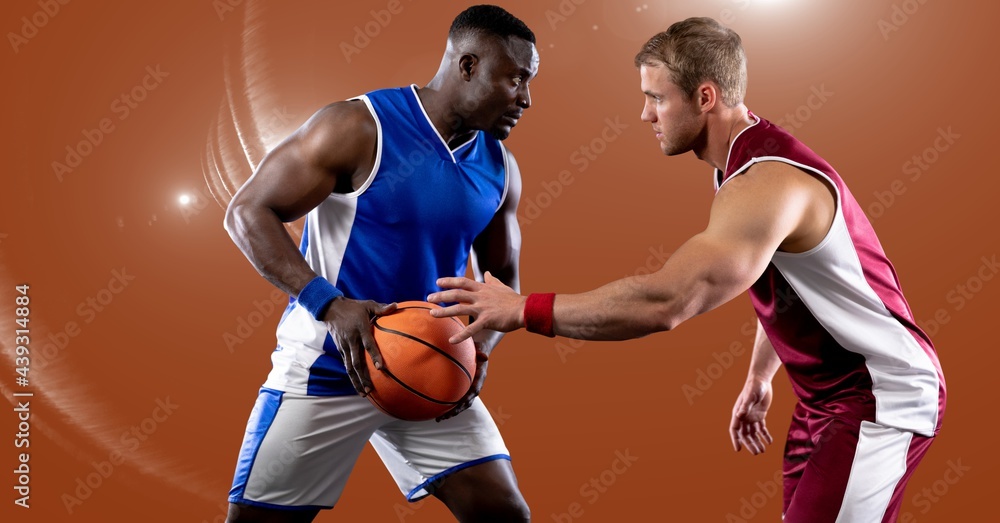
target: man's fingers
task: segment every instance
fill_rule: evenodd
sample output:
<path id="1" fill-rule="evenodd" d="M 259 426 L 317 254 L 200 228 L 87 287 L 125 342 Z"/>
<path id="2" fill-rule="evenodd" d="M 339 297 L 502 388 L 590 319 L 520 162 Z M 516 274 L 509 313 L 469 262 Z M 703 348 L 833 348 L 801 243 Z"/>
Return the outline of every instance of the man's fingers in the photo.
<path id="1" fill-rule="evenodd" d="M 468 405 L 464 403 L 458 405 L 451 410 L 437 418 L 436 422 L 437 421 L 443 421 L 451 418 L 457 415 L 468 408 Z"/>
<path id="2" fill-rule="evenodd" d="M 441 318 L 468 315 L 475 315 L 479 311 L 474 310 L 472 306 L 465 304 L 457 303 L 459 304 L 452 305 L 438 309 L 431 309 L 430 314 L 435 317 Z"/>
<path id="3" fill-rule="evenodd" d="M 735 421 L 730 425 L 729 433 L 734 450 L 734 451 L 739 452 L 741 448 L 739 441 L 738 430 L 738 425 Z"/>
<path id="4" fill-rule="evenodd" d="M 452 289 L 452 290 L 441 291 L 430 294 L 427 298 L 427 301 L 433 303 L 446 303 L 450 302 L 467 303 L 471 302 L 474 295 L 472 291 Z"/>
<path id="5" fill-rule="evenodd" d="M 363 332 L 362 337 L 363 345 L 365 350 L 371 357 L 375 369 L 382 369 L 383 365 L 383 362 L 381 354 L 373 335 L 369 332 Z"/>
<path id="6" fill-rule="evenodd" d="M 396 310 L 398 304 L 394 302 L 389 304 L 380 304 L 376 303 L 376 308 L 372 312 L 375 316 L 380 316 L 388 314 Z"/>
<path id="7" fill-rule="evenodd" d="M 372 385 L 368 373 L 367 364 L 364 353 L 365 348 L 362 339 L 358 336 L 351 345 L 350 349 L 353 369 L 357 373 L 359 381 L 362 385 L 362 389 L 366 395 L 371 392 Z"/>
<path id="8" fill-rule="evenodd" d="M 356 390 L 362 395 L 366 395 L 366 393 L 358 375 L 354 368 L 353 361 L 353 354 L 346 340 L 341 338 L 336 341 L 337 345 L 345 364 L 349 379 Z"/>
<path id="9" fill-rule="evenodd" d="M 462 277 L 447 277 L 445 278 L 439 278 L 436 282 L 438 286 L 447 289 L 463 289 L 473 291 L 478 289 L 481 284 L 477 281 Z"/>
<path id="10" fill-rule="evenodd" d="M 755 435 L 761 443 L 762 447 L 771 444 L 773 441 L 763 422 L 756 422 L 754 425 L 754 431 Z"/>
<path id="11" fill-rule="evenodd" d="M 470 338 L 482 329 L 480 321 L 476 321 L 466 327 L 461 331 L 449 339 L 449 343 L 454 344 L 460 343 L 469 338 Z"/>
<path id="12" fill-rule="evenodd" d="M 738 435 L 738 441 L 740 445 L 753 455 L 756 454 L 752 444 L 746 436 L 744 432 L 744 427 L 741 427 L 740 431 Z"/>
<path id="13" fill-rule="evenodd" d="M 757 454 L 755 447 L 754 447 L 752 439 L 748 437 L 748 435 L 744 433 L 740 433 L 740 441 L 743 446 L 753 455 Z"/>
<path id="14" fill-rule="evenodd" d="M 435 420 L 439 422 L 443 421 L 455 416 L 458 413 L 465 409 L 465 404 L 464 400 L 463 400 L 450 410 L 440 416 Z"/>
<path id="15" fill-rule="evenodd" d="M 748 424 L 749 425 L 745 425 L 744 443 L 751 451 L 753 455 L 759 455 L 762 451 L 759 440 L 757 438 L 752 426 Z"/>
<path id="16" fill-rule="evenodd" d="M 456 416 L 471 406 L 477 394 L 470 393 L 465 396 L 454 408 L 437 418 L 436 421 L 442 421 Z"/>
<path id="17" fill-rule="evenodd" d="M 765 424 L 762 420 L 760 423 L 759 421 L 760 427 L 760 431 L 763 436 L 768 445 L 773 443 L 773 438 L 769 432 Z"/>

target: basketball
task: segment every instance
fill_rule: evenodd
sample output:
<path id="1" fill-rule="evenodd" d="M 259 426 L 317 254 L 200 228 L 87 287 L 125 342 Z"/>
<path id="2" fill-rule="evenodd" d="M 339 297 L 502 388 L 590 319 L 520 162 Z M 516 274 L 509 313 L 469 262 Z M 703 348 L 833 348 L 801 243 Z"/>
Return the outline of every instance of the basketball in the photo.
<path id="1" fill-rule="evenodd" d="M 425 302 L 409 301 L 399 303 L 396 310 L 389 314 L 373 319 L 374 337 L 382 355 L 383 369 L 375 369 L 369 353 L 365 352 L 367 367 L 374 387 L 368 398 L 377 408 L 394 417 L 405 420 L 418 421 L 433 419 L 452 409 L 465 395 L 471 387 L 476 368 L 474 341 L 468 339 L 457 345 L 449 344 L 448 339 L 465 327 L 457 318 L 434 318 L 428 312 L 440 306 Z"/>

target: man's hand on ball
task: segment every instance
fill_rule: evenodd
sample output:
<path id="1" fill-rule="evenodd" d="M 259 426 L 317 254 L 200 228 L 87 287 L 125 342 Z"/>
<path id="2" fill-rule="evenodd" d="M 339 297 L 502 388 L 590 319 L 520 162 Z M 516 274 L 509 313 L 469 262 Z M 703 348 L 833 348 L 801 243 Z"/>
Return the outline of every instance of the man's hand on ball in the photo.
<path id="1" fill-rule="evenodd" d="M 426 300 L 433 303 L 444 303 L 457 302 L 456 304 L 433 310 L 431 314 L 436 317 L 448 317 L 466 315 L 472 316 L 475 320 L 461 331 L 449 339 L 449 343 L 459 343 L 485 329 L 508 332 L 524 327 L 523 312 L 526 299 L 486 271 L 483 283 L 461 277 L 439 278 L 436 283 L 445 290 L 430 294 Z"/>

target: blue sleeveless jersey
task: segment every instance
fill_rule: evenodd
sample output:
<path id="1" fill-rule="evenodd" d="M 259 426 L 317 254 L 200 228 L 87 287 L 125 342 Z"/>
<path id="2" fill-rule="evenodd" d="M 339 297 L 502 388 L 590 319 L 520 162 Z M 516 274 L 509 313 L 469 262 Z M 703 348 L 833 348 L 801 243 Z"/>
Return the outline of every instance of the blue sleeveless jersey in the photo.
<path id="1" fill-rule="evenodd" d="M 360 189 L 347 194 L 332 194 L 306 216 L 300 251 L 314 272 L 328 279 L 350 299 L 369 299 L 385 303 L 423 299 L 439 289 L 434 282 L 441 276 L 464 276 L 473 240 L 485 229 L 503 202 L 507 188 L 506 153 L 498 140 L 483 132 L 476 132 L 469 141 L 451 150 L 432 125 L 417 96 L 414 86 L 374 91 L 355 99 L 365 102 L 379 129 L 376 159 L 372 172 Z M 310 395 L 341 395 L 356 394 L 339 353 L 324 323 L 315 320 L 292 298 L 277 328 L 278 345 L 272 356 L 273 366 L 264 387 Z"/>

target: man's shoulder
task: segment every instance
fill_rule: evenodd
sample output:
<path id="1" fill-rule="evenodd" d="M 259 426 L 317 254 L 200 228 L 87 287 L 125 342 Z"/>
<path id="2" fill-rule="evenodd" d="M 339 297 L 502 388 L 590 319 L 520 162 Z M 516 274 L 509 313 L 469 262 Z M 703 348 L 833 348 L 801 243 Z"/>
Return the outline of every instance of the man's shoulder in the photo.
<path id="1" fill-rule="evenodd" d="M 316 111 L 308 123 L 315 125 L 330 126 L 370 127 L 374 130 L 375 123 L 364 101 L 359 99 L 352 99 L 328 104 Z"/>
<path id="2" fill-rule="evenodd" d="M 347 100 L 329 104 L 316 111 L 313 115 L 302 127 L 301 132 L 312 140 L 324 143 L 332 140 L 340 142 L 346 139 L 351 140 L 366 141 L 375 140 L 377 136 L 377 126 L 365 103 L 360 100 Z"/>

